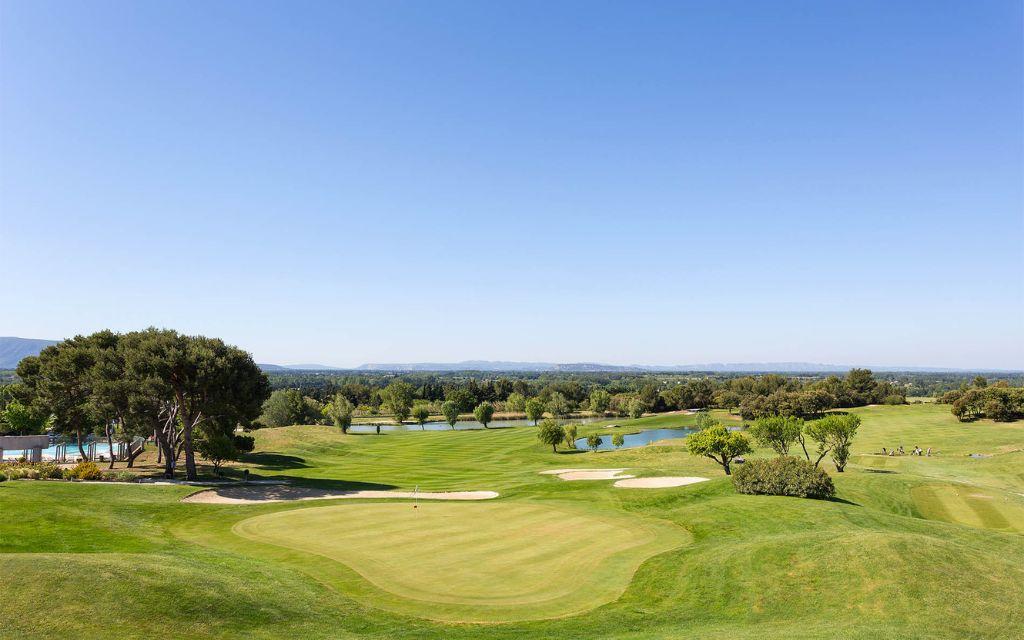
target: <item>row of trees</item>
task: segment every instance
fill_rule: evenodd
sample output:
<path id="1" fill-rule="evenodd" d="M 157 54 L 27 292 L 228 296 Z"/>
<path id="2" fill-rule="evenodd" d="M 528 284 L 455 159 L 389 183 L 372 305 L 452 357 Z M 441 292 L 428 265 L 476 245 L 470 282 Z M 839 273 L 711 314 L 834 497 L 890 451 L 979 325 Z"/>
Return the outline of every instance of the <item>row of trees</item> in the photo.
<path id="1" fill-rule="evenodd" d="M 951 412 L 962 422 L 971 421 L 982 418 L 987 418 L 997 421 L 1012 421 L 1024 418 L 1024 388 L 1009 386 L 1003 383 L 988 387 L 983 378 L 975 382 L 975 387 L 948 392 L 937 400 L 942 403 L 951 404 Z"/>
<path id="2" fill-rule="evenodd" d="M 270 395 L 270 383 L 248 353 L 212 337 L 182 335 L 174 330 L 152 329 L 121 334 L 104 330 L 88 336 L 78 336 L 46 348 L 37 356 L 23 359 L 16 370 L 20 381 L 8 389 L 10 400 L 4 414 L 14 413 L 22 431 L 40 431 L 47 428 L 77 442 L 81 455 L 85 457 L 84 443 L 90 434 L 101 434 L 113 448 L 115 441 L 129 444 L 128 467 L 142 450 L 132 444 L 153 435 L 168 477 L 172 477 L 178 460 L 183 456 L 188 480 L 197 478 L 196 449 L 205 448 L 220 460 L 230 456 L 237 426 L 249 427 L 260 414 L 263 402 Z"/>
<path id="3" fill-rule="evenodd" d="M 399 423 L 412 419 L 422 425 L 433 415 L 442 415 L 453 427 L 463 414 L 471 414 L 486 427 L 498 410 L 497 406 L 489 401 L 472 404 L 474 399 L 462 390 L 455 390 L 449 399 L 439 402 L 428 402 L 416 399 L 413 387 L 398 379 L 380 391 L 383 411 Z M 325 403 L 303 394 L 297 389 L 280 389 L 273 392 L 264 404 L 258 425 L 272 427 L 300 424 L 333 424 L 347 428 L 357 409 L 345 394 L 339 391 Z M 523 414 L 536 425 L 546 413 L 558 419 L 572 414 L 571 405 L 565 396 L 557 392 L 550 395 L 546 403 L 539 397 L 528 398 L 513 392 L 501 406 L 506 411 Z M 589 403 L 592 411 L 604 415 L 613 408 L 613 398 L 608 392 L 599 389 L 593 391 Z M 645 412 L 639 401 L 635 400 L 627 406 L 627 414 L 638 418 Z"/>
<path id="4" fill-rule="evenodd" d="M 359 376 L 274 375 L 281 388 L 296 388 L 320 409 L 341 394 L 363 415 L 395 415 L 394 408 L 424 403 L 437 415 L 443 402 L 454 402 L 462 413 L 468 413 L 481 403 L 488 402 L 499 412 L 526 413 L 531 400 L 556 418 L 582 411 L 636 417 L 645 413 L 694 408 L 721 408 L 739 412 L 746 419 L 775 415 L 816 416 L 827 410 L 876 403 L 902 404 L 906 401 L 903 387 L 891 381 L 877 380 L 869 369 L 853 369 L 846 376 L 800 377 L 774 374 L 717 378 L 675 374 L 632 376 L 564 374 L 564 378 L 545 377 L 534 379 L 499 377 L 492 379 L 450 378 L 445 374 L 409 374 L 384 376 L 378 373 Z M 285 387 L 288 382 L 301 384 Z"/>

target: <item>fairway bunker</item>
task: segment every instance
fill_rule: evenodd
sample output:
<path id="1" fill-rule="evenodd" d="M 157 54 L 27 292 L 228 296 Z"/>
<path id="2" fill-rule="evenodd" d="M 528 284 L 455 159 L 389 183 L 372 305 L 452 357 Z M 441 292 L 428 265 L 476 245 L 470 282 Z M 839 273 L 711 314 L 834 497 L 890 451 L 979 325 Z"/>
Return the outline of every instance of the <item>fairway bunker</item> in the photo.
<path id="1" fill-rule="evenodd" d="M 290 486 L 268 486 L 260 487 L 236 486 L 203 490 L 185 497 L 181 502 L 209 504 L 255 504 L 290 501 L 334 499 L 409 499 L 465 501 L 494 499 L 500 495 L 496 491 L 423 492 L 367 490 L 342 491 Z"/>
<path id="2" fill-rule="evenodd" d="M 613 486 L 623 488 L 666 488 L 682 486 L 708 481 L 708 478 L 698 477 L 675 477 L 667 476 L 665 477 L 654 477 L 623 479 L 615 482 Z"/>
<path id="3" fill-rule="evenodd" d="M 541 475 L 557 475 L 560 479 L 568 481 L 591 480 L 612 480 L 632 478 L 635 476 L 629 475 L 620 475 L 627 469 L 621 468 L 615 469 L 561 469 L 540 471 Z"/>

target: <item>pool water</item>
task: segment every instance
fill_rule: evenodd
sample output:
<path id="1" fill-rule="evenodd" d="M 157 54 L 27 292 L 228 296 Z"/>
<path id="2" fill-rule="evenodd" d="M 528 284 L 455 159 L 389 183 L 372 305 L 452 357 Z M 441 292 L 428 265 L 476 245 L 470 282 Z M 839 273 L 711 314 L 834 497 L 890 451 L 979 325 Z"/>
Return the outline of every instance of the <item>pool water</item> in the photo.
<path id="1" fill-rule="evenodd" d="M 17 460 L 23 456 L 27 457 L 28 452 L 21 450 L 3 450 L 3 460 Z M 42 460 L 51 460 L 55 459 L 57 449 L 57 445 L 53 445 L 42 450 Z M 77 445 L 73 444 L 67 444 L 66 449 L 66 455 L 68 460 L 72 460 L 80 456 Z M 96 457 L 100 456 L 109 457 L 109 446 L 105 443 L 96 443 L 95 452 Z M 89 450 L 88 445 L 84 445 L 87 454 Z"/>

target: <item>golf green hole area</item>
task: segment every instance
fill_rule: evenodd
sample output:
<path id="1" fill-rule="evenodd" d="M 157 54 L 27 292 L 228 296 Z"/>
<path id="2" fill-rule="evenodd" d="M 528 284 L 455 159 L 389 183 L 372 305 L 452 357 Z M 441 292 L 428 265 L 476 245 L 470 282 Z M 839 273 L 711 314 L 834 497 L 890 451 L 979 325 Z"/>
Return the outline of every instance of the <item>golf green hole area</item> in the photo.
<path id="1" fill-rule="evenodd" d="M 688 544 L 692 538 L 684 528 L 666 522 L 625 514 L 594 513 L 581 509 L 530 502 L 468 503 L 427 502 L 416 505 L 407 502 L 352 504 L 288 510 L 253 517 L 235 524 L 233 532 L 254 541 L 318 556 L 315 562 L 301 562 L 304 571 L 364 604 L 431 619 L 465 622 L 494 622 L 559 617 L 588 610 L 619 598 L 637 569 L 649 557 Z"/>

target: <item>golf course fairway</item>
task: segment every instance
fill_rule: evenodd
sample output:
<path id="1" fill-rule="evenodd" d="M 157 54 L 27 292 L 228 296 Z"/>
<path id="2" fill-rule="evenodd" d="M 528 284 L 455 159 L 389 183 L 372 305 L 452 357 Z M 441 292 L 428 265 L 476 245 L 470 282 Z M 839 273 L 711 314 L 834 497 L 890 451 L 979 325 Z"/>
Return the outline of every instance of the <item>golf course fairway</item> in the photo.
<path id="1" fill-rule="evenodd" d="M 248 518 L 233 526 L 235 534 L 261 542 L 317 555 L 346 565 L 365 579 L 338 583 L 342 591 L 366 604 L 421 617 L 447 621 L 494 622 L 556 617 L 587 610 L 616 599 L 625 590 L 638 566 L 650 556 L 689 543 L 690 535 L 681 527 L 648 518 L 590 513 L 569 507 L 525 502 L 486 504 L 419 503 L 402 502 L 343 505 L 280 511 Z M 330 583 L 331 572 L 313 569 L 312 576 Z"/>

